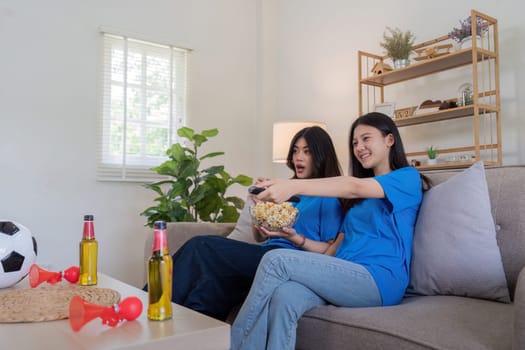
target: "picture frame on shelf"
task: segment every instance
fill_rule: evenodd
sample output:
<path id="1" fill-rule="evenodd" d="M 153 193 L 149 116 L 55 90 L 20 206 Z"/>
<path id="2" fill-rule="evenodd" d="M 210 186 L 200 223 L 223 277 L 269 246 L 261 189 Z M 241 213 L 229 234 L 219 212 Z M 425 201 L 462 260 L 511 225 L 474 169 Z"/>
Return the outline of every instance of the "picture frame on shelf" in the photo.
<path id="1" fill-rule="evenodd" d="M 395 119 L 401 119 L 409 117 L 413 115 L 416 110 L 418 106 L 410 106 L 412 107 L 408 107 L 404 108 L 395 110 L 394 115 Z"/>
<path id="2" fill-rule="evenodd" d="M 392 118 L 394 118 L 395 107 L 395 103 L 393 102 L 386 102 L 382 103 L 378 103 L 374 104 L 373 108 L 374 112 L 377 112 L 382 113 Z"/>

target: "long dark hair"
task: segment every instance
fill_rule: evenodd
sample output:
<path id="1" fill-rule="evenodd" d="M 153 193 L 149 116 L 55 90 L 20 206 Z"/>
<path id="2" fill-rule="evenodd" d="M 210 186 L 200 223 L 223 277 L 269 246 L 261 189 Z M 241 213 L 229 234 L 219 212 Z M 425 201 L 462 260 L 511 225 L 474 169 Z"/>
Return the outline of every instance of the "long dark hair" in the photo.
<path id="1" fill-rule="evenodd" d="M 338 160 L 332 140 L 328 133 L 320 127 L 316 126 L 304 128 L 297 132 L 291 141 L 287 157 L 287 166 L 294 172 L 294 176 L 292 178 L 296 179 L 295 167 L 293 162 L 294 146 L 299 138 L 304 138 L 308 146 L 312 159 L 312 163 L 313 167 L 312 172 L 312 178 L 318 178 L 340 176 L 343 174 L 342 169 Z"/>
<path id="2" fill-rule="evenodd" d="M 373 127 L 379 130 L 384 138 L 390 134 L 394 137 L 394 142 L 390 149 L 389 156 L 389 164 L 391 169 L 394 170 L 405 167 L 410 166 L 406 156 L 402 140 L 397 127 L 392 119 L 384 114 L 376 112 L 371 112 L 357 118 L 353 123 L 350 130 L 349 145 L 351 175 L 360 178 L 374 177 L 373 169 L 365 169 L 356 157 L 353 151 L 353 145 L 354 133 L 357 126 L 361 125 L 365 125 Z M 432 185 L 431 179 L 420 173 L 422 181 L 422 187 L 423 191 L 428 190 Z M 363 199 L 353 199 L 345 201 L 345 207 L 349 208 Z"/>
<path id="3" fill-rule="evenodd" d="M 353 142 L 355 129 L 360 125 L 365 125 L 373 127 L 379 130 L 384 138 L 391 133 L 394 138 L 394 142 L 390 149 L 389 158 L 389 164 L 391 169 L 394 170 L 404 167 L 409 166 L 405 153 L 402 141 L 398 129 L 392 119 L 384 114 L 376 112 L 372 112 L 359 117 L 353 123 L 350 130 L 349 143 L 350 162 L 351 170 L 351 175 L 359 178 L 374 177 L 373 169 L 365 169 L 356 157 L 353 151 Z"/>

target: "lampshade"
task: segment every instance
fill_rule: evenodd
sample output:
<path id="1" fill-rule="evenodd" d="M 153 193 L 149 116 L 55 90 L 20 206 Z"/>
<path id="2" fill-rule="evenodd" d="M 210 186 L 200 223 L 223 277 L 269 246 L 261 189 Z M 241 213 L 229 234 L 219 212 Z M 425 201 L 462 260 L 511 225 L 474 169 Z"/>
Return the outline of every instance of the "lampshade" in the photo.
<path id="1" fill-rule="evenodd" d="M 319 122 L 297 121 L 287 121 L 283 122 L 278 122 L 274 123 L 273 128 L 273 162 L 278 163 L 286 163 L 290 143 L 293 137 L 297 132 L 306 127 L 318 126 L 326 130 L 326 124 Z"/>

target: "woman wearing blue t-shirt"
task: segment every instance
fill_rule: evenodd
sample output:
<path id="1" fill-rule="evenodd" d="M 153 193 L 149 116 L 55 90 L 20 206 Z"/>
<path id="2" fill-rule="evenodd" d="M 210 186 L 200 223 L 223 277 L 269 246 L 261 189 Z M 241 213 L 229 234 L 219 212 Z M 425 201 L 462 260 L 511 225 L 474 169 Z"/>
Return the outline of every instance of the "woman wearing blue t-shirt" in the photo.
<path id="1" fill-rule="evenodd" d="M 258 199 L 278 202 L 297 194 L 348 198 L 348 210 L 341 227 L 344 237 L 336 252 L 335 257 L 307 252 L 278 250 L 268 252 L 260 262 L 252 287 L 232 327 L 232 349 L 293 349 L 295 344 L 297 320 L 307 311 L 316 306 L 328 303 L 346 307 L 361 307 L 394 305 L 400 302 L 408 284 L 413 232 L 424 188 L 430 187 L 429 181 L 414 168 L 409 166 L 398 130 L 390 117 L 379 113 L 370 113 L 356 119 L 352 125 L 349 138 L 352 170 L 353 176 L 344 176 L 322 179 L 292 180 L 268 180 L 259 184 L 267 189 L 258 195 Z"/>
<path id="2" fill-rule="evenodd" d="M 326 252 L 339 231 L 344 214 L 342 203 L 337 197 L 301 196 L 299 203 L 292 203 L 300 211 L 295 224 L 285 232 L 274 232 L 264 244 L 252 244 L 218 236 L 197 236 L 185 243 L 173 256 L 172 301 L 179 304 L 219 319 L 225 320 L 233 307 L 243 302 L 248 293 L 260 260 L 265 253 L 276 248 L 287 248 L 291 250 L 306 250 L 319 253 Z M 287 158 L 287 165 L 294 173 L 293 178 L 298 179 L 321 178 L 341 175 L 340 167 L 331 138 L 321 127 L 308 127 L 301 130 L 292 138 Z M 258 228 L 263 237 L 269 232 L 261 228 Z M 307 239 L 309 243 L 307 247 L 302 245 Z"/>

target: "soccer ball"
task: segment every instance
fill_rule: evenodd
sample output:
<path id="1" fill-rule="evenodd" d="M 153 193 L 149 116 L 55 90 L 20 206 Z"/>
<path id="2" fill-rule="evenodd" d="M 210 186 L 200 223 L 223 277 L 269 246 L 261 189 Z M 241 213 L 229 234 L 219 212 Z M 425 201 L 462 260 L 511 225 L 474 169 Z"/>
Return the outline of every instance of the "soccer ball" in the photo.
<path id="1" fill-rule="evenodd" d="M 22 280 L 28 273 L 31 265 L 35 262 L 37 253 L 37 244 L 29 229 L 18 223 L 7 220 L 0 220 L 0 288 L 4 288 L 12 286 Z"/>

